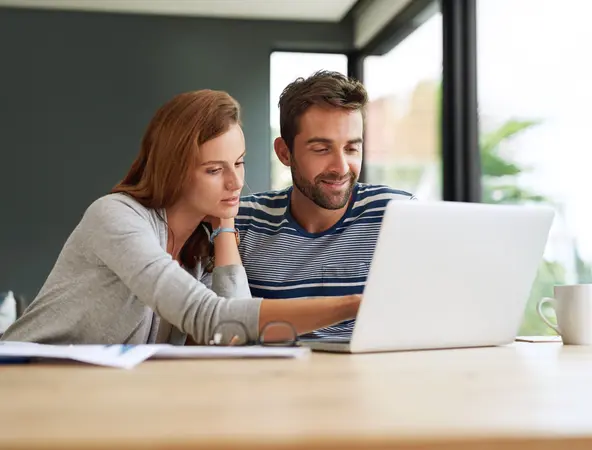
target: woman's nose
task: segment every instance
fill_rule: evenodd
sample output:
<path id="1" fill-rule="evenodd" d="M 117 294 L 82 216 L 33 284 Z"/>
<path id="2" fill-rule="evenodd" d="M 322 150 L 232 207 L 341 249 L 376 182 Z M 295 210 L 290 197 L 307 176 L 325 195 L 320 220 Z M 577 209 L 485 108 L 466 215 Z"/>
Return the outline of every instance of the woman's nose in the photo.
<path id="1" fill-rule="evenodd" d="M 226 177 L 226 182 L 225 186 L 227 190 L 235 191 L 236 190 L 242 189 L 243 185 L 243 180 L 241 174 L 237 173 L 239 172 L 234 169 L 231 169 L 227 178 Z"/>

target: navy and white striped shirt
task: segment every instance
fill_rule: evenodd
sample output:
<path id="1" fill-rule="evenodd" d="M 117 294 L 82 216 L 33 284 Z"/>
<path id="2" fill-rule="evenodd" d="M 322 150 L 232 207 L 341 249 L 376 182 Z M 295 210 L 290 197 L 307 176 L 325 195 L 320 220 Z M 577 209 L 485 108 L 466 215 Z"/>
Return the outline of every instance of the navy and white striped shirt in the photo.
<path id="1" fill-rule="evenodd" d="M 235 222 L 240 235 L 239 251 L 248 277 L 252 296 L 274 299 L 362 294 L 377 240 L 386 204 L 392 200 L 407 200 L 413 198 L 411 194 L 384 186 L 357 183 L 352 194 L 353 198 L 342 218 L 332 227 L 324 232 L 312 234 L 303 229 L 292 217 L 289 208 L 292 187 L 283 190 L 260 193 L 242 198 L 239 212 Z M 315 337 L 341 336 L 351 334 L 354 320 L 319 330 L 311 335 Z"/>

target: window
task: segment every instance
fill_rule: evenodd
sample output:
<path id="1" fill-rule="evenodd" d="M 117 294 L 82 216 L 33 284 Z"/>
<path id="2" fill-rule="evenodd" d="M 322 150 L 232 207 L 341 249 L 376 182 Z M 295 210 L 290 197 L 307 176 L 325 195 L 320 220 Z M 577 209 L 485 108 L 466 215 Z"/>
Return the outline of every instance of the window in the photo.
<path id="1" fill-rule="evenodd" d="M 273 149 L 273 142 L 280 134 L 279 111 L 278 105 L 280 94 L 287 85 L 299 77 L 307 77 L 319 70 L 329 70 L 347 74 L 347 57 L 341 54 L 300 53 L 287 52 L 272 52 L 270 60 L 270 114 L 272 173 L 271 175 L 272 189 L 281 189 L 291 185 L 291 177 L 290 170 L 279 161 Z"/>
<path id="2" fill-rule="evenodd" d="M 411 192 L 422 200 L 442 199 L 440 136 L 440 89 L 442 73 L 442 15 L 437 13 L 385 55 L 366 57 L 364 64 L 364 80 L 370 99 L 367 113 L 364 166 L 366 181 L 386 185 Z"/>
<path id="3" fill-rule="evenodd" d="M 592 282 L 592 210 L 590 206 L 592 156 L 589 139 L 590 117 L 589 109 L 592 102 L 592 67 L 589 56 L 592 31 L 588 20 L 592 11 L 592 3 L 579 0 L 479 0 L 477 15 L 478 45 L 478 89 L 480 113 L 480 133 L 482 164 L 483 201 L 489 203 L 545 203 L 553 205 L 557 212 L 544 257 L 528 303 L 520 333 L 524 335 L 540 335 L 555 334 L 538 318 L 535 308 L 536 303 L 542 296 L 552 296 L 554 284 Z"/>

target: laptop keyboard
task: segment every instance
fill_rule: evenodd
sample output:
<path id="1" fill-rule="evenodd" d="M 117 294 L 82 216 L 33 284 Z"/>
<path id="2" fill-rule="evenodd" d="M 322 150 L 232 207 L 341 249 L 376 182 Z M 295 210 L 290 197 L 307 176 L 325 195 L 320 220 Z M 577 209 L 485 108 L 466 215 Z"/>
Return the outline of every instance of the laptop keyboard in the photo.
<path id="1" fill-rule="evenodd" d="M 299 340 L 302 342 L 316 342 L 337 343 L 348 344 L 351 340 L 351 333 L 349 336 L 345 335 L 326 336 L 320 337 L 301 337 Z"/>
<path id="2" fill-rule="evenodd" d="M 320 342 L 349 343 L 351 339 L 355 322 L 355 320 L 349 320 L 335 325 L 317 330 L 302 336 L 301 336 L 299 340 L 304 342 L 309 341 Z"/>

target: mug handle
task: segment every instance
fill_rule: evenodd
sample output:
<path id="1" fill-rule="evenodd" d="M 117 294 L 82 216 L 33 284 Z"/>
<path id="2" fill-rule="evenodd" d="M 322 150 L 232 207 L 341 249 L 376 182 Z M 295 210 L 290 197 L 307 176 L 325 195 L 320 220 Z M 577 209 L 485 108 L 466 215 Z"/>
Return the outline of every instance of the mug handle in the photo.
<path id="1" fill-rule="evenodd" d="M 553 329 L 559 335 L 561 335 L 561 332 L 558 326 L 552 324 L 543 313 L 542 308 L 545 303 L 550 303 L 553 308 L 555 309 L 556 302 L 554 298 L 542 298 L 537 304 L 537 312 L 540 317 L 546 325 Z"/>

